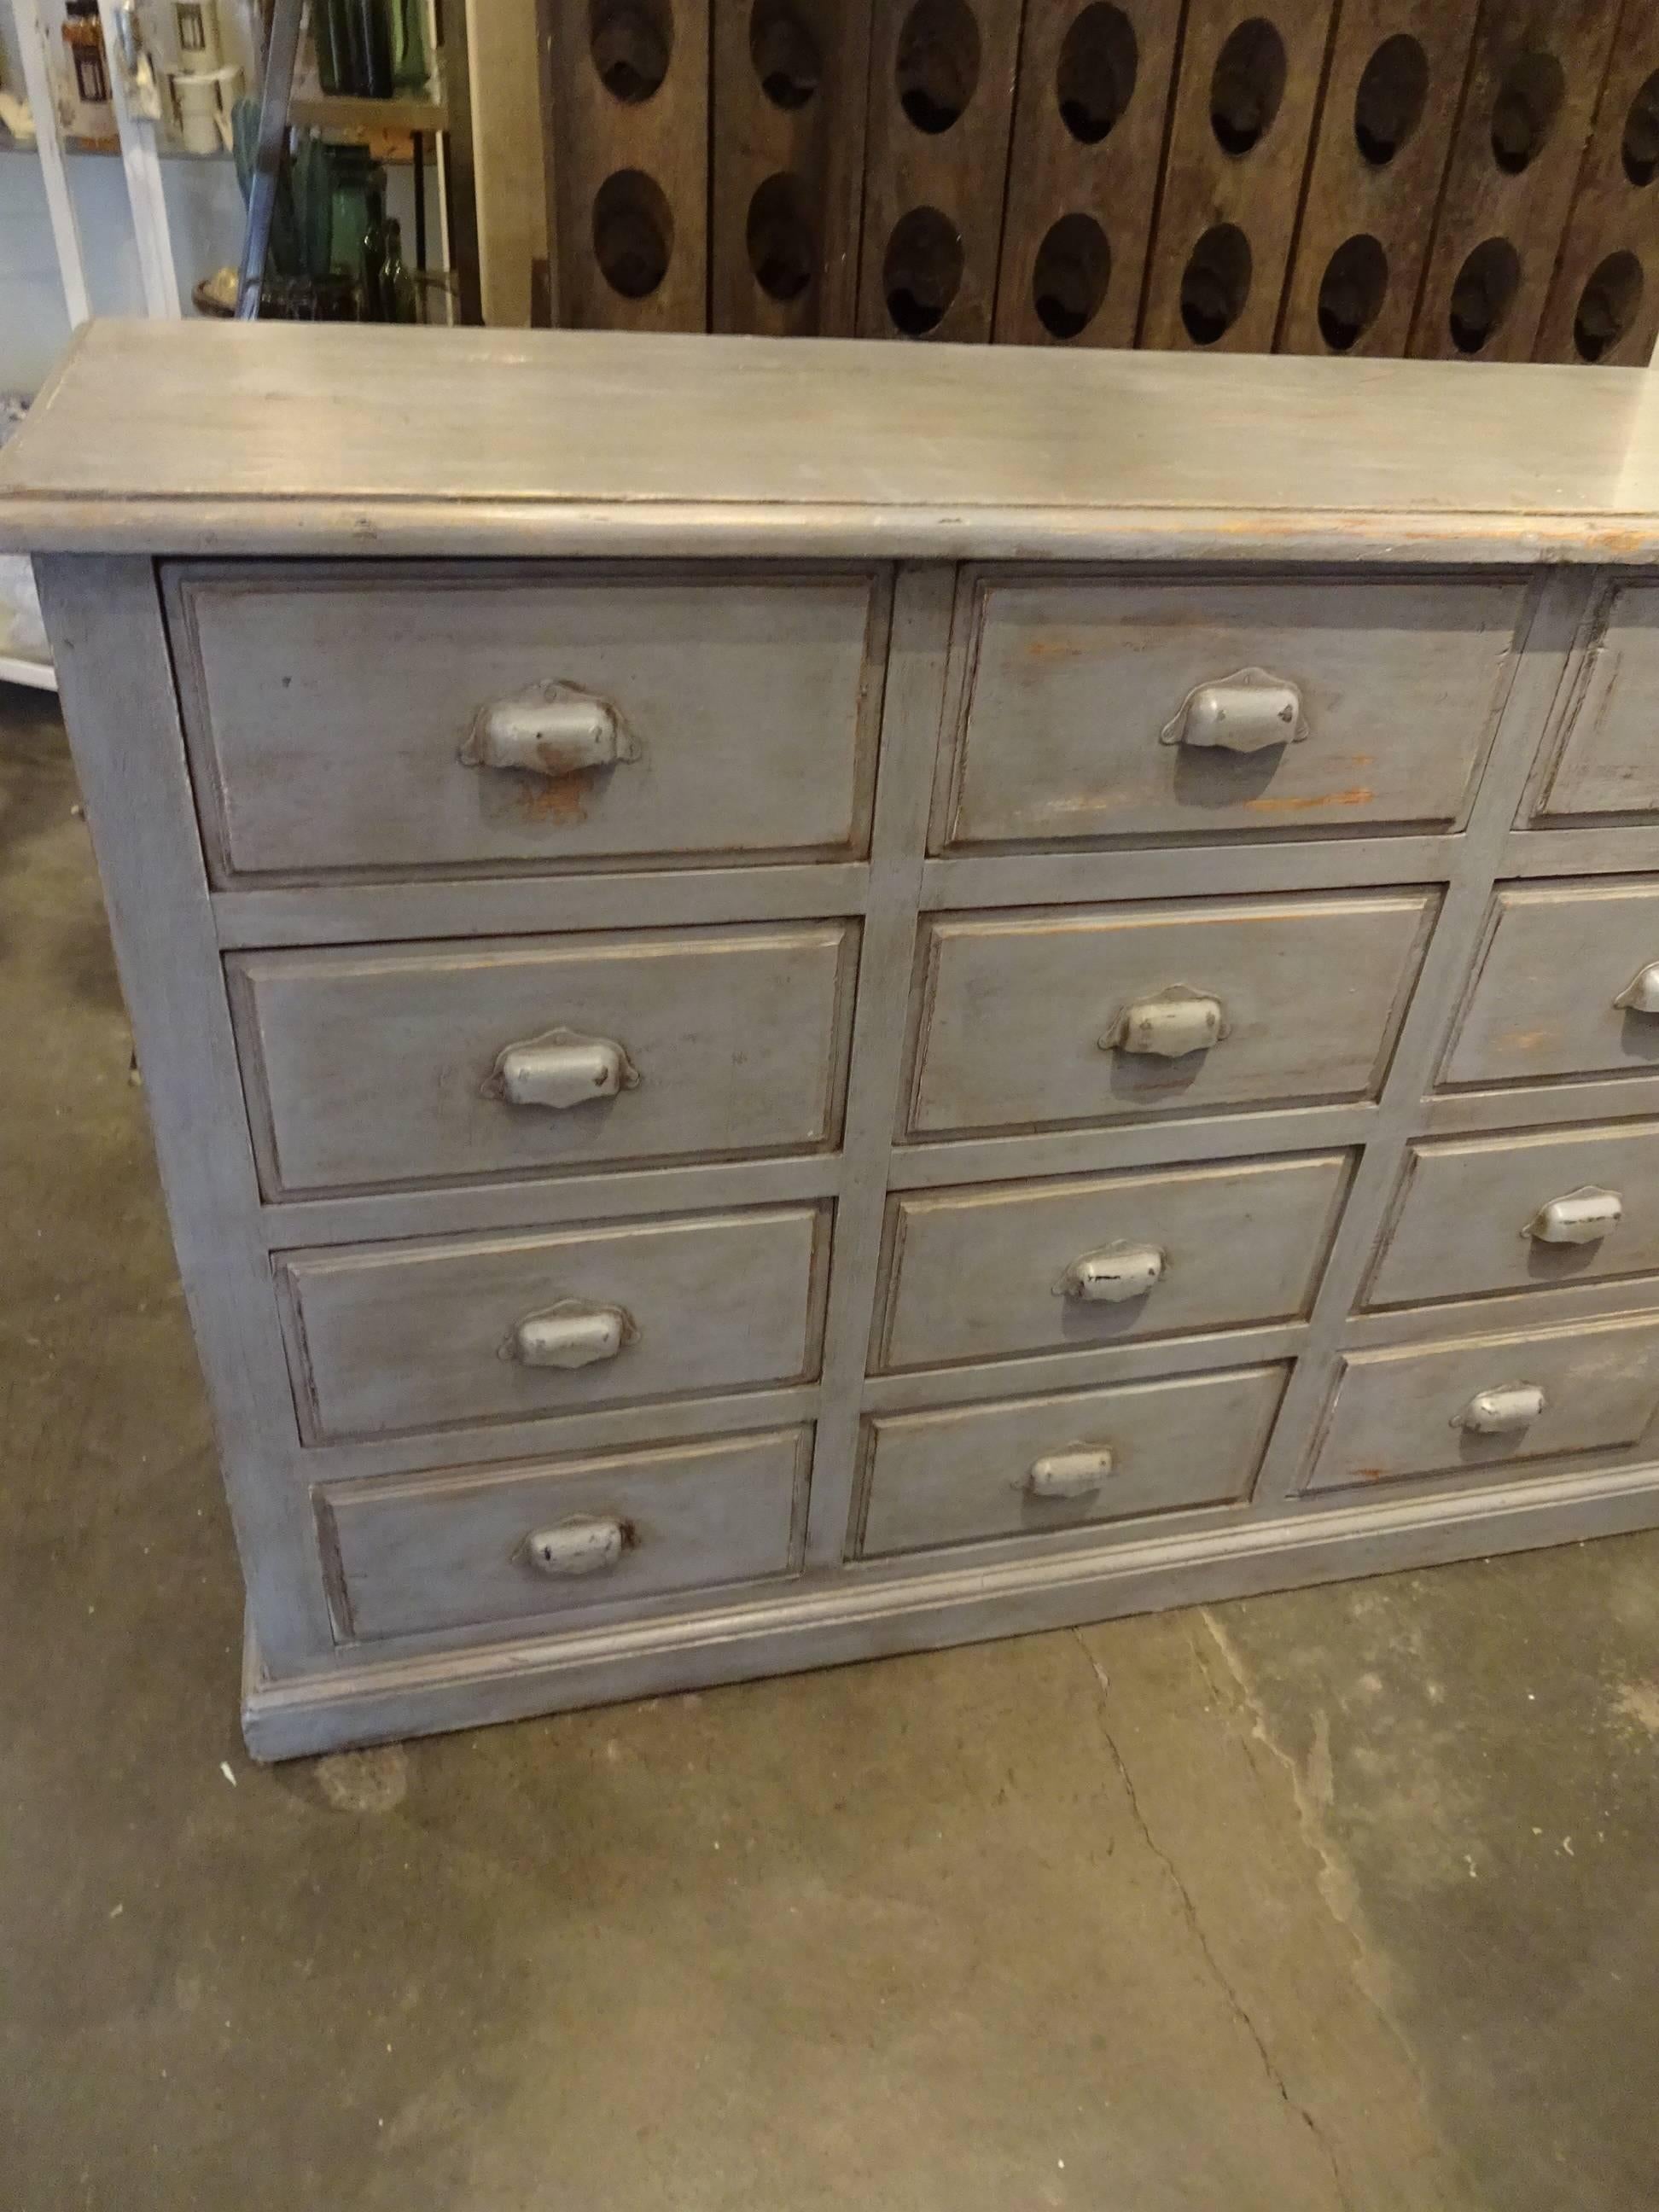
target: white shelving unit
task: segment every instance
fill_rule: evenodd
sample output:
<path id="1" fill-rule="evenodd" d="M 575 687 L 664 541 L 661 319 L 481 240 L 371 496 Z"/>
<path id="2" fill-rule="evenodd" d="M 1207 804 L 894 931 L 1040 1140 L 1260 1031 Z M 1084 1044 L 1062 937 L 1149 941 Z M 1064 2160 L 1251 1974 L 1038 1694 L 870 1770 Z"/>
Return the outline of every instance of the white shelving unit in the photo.
<path id="1" fill-rule="evenodd" d="M 58 688 L 55 673 L 50 663 L 0 651 L 0 680 L 27 687 L 55 693 Z"/>
<path id="2" fill-rule="evenodd" d="M 133 0 L 99 0 L 100 21 L 146 313 L 154 318 L 177 319 L 181 312 L 158 155 L 156 122 L 136 93 L 149 63 Z M 91 311 L 84 253 L 70 185 L 53 79 L 53 53 L 38 0 L 9 0 L 65 307 L 72 330 L 88 320 Z M 10 625 L 0 626 L 0 680 L 54 691 L 57 679 L 49 662 L 8 648 Z"/>

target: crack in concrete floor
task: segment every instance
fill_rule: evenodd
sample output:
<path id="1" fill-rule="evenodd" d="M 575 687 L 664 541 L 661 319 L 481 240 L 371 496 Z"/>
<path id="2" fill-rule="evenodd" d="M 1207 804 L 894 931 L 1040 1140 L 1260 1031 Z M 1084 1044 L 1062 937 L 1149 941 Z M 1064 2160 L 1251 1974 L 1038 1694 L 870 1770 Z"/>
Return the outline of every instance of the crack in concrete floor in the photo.
<path id="1" fill-rule="evenodd" d="M 1073 1632 L 1099 1686 L 1101 1703 L 1100 1731 L 1127 1797 L 1130 1812 L 1147 1847 L 1163 1866 L 1179 1898 L 1185 1921 L 1231 2012 L 1247 2033 L 1258 2053 L 1264 2073 L 1282 2101 L 1309 2130 L 1328 2164 L 1339 2201 L 1346 2212 L 1352 2212 L 1352 2203 L 1335 2152 L 1312 2113 L 1293 2096 L 1249 2011 L 1216 1957 L 1175 1859 L 1152 1833 L 1139 1804 L 1134 1782 L 1109 1725 L 1109 1686 L 1106 1671 L 1091 1652 L 1080 1629 Z"/>

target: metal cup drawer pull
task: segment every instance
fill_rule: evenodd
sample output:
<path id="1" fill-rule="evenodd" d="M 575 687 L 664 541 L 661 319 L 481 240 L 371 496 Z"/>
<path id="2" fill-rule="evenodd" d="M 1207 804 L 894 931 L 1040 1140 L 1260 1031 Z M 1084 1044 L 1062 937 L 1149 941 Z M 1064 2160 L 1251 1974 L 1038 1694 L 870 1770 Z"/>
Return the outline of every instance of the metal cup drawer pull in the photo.
<path id="1" fill-rule="evenodd" d="M 483 1097 L 501 1099 L 511 1105 L 565 1109 L 639 1087 L 641 1077 L 622 1044 L 612 1039 L 587 1036 L 565 1027 L 556 1027 L 536 1037 L 504 1047 L 481 1088 Z"/>
<path id="2" fill-rule="evenodd" d="M 1310 733 L 1297 684 L 1252 665 L 1194 688 L 1161 732 L 1159 743 L 1251 754 L 1288 743 L 1302 742 Z"/>
<path id="3" fill-rule="evenodd" d="M 500 1352 L 501 1358 L 532 1367 L 574 1370 L 615 1358 L 628 1346 L 638 1340 L 639 1331 L 630 1314 L 618 1306 L 572 1298 L 520 1319 Z"/>
<path id="4" fill-rule="evenodd" d="M 1086 1303 L 1122 1304 L 1148 1294 L 1163 1278 L 1167 1264 L 1167 1255 L 1156 1245 L 1123 1243 L 1082 1255 L 1072 1263 L 1054 1287 L 1056 1294 Z"/>
<path id="5" fill-rule="evenodd" d="M 1544 1413 L 1548 1401 L 1540 1386 L 1525 1382 L 1516 1382 L 1479 1391 L 1451 1421 L 1450 1426 L 1474 1435 L 1502 1435 L 1523 1431 Z"/>
<path id="6" fill-rule="evenodd" d="M 1613 1002 L 1613 1007 L 1644 1015 L 1659 1014 L 1659 961 L 1643 968 Z"/>
<path id="7" fill-rule="evenodd" d="M 1529 1239 L 1560 1245 L 1584 1245 L 1599 1242 L 1618 1226 L 1624 1215 L 1623 1201 L 1618 1192 L 1587 1185 L 1549 1201 L 1533 1217 L 1522 1233 Z"/>
<path id="8" fill-rule="evenodd" d="M 1098 1042 L 1101 1048 L 1171 1059 L 1208 1048 L 1231 1033 L 1231 1024 L 1220 1000 L 1182 984 L 1171 985 L 1155 996 L 1129 1004 Z"/>
<path id="9" fill-rule="evenodd" d="M 1094 1494 L 1114 1473 L 1114 1453 L 1109 1446 L 1077 1448 L 1038 1458 L 1030 1468 L 1023 1486 L 1031 1498 L 1048 1500 L 1077 1499 Z"/>
<path id="10" fill-rule="evenodd" d="M 550 1577 L 577 1577 L 609 1571 L 618 1565 L 631 1540 L 631 1529 L 617 1518 L 604 1516 L 576 1516 L 547 1528 L 533 1531 L 525 1540 L 522 1554 L 534 1569 Z"/>
<path id="11" fill-rule="evenodd" d="M 640 757 L 639 743 L 611 702 L 556 679 L 481 708 L 459 753 L 462 764 L 558 778 L 608 768 Z"/>

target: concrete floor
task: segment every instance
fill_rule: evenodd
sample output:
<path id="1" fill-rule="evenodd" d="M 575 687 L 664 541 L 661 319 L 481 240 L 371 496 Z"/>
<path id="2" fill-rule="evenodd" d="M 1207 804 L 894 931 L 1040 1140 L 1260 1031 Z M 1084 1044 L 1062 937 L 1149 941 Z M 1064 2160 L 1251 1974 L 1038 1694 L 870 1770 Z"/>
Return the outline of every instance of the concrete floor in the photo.
<path id="1" fill-rule="evenodd" d="M 1659 1543 L 1651 1535 L 591 1713 L 269 1771 L 251 1765 L 237 1737 L 238 1583 L 83 829 L 50 708 L 0 693 L 0 1197 L 9 1278 L 0 1319 L 5 1475 L 0 1504 L 0 2203 L 6 2210 L 526 2212 L 804 2212 L 854 2204 L 883 2212 L 1634 2212 L 1659 2203 Z"/>

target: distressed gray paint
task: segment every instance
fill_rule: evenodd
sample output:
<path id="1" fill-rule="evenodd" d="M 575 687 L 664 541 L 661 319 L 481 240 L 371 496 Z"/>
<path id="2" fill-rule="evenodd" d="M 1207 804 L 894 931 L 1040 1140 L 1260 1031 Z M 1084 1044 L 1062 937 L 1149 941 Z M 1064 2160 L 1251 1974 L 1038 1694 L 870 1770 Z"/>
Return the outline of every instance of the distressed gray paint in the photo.
<path id="1" fill-rule="evenodd" d="M 801 1208 L 548 1232 L 531 1237 L 412 1243 L 279 1255 L 276 1272 L 292 1316 L 295 1391 L 307 1432 L 320 1439 L 432 1429 L 466 1420 L 500 1419 L 811 1377 L 817 1365 L 823 1219 L 818 1210 Z M 632 1325 L 615 1357 L 571 1370 L 530 1364 L 507 1350 L 521 1322 L 573 1298 L 620 1308 Z"/>
<path id="2" fill-rule="evenodd" d="M 787 1573 L 792 1563 L 798 1494 L 804 1494 L 806 1459 L 800 1432 L 772 1434 L 678 1451 L 623 1454 L 545 1467 L 504 1467 L 324 1491 L 319 1507 L 343 1631 L 369 1639 L 491 1621 L 546 1620 L 686 1587 L 754 1580 Z M 608 1522 L 619 1531 L 614 1564 L 577 1577 L 547 1575 L 528 1553 L 532 1538 L 578 1522 Z"/>
<path id="3" fill-rule="evenodd" d="M 266 327 L 240 334 L 94 331 L 0 467 L 0 532 L 79 549 L 42 576 L 249 1584 L 248 1730 L 267 1754 L 1639 1525 L 1659 1517 L 1648 1382 L 1654 1358 L 1640 1136 L 1659 1090 L 1615 1000 L 1651 959 L 1659 849 L 1639 785 L 1644 608 L 1659 549 L 1659 421 L 1649 379 L 1368 366 L 1365 440 L 1355 441 L 1351 367 L 858 349 L 400 337 L 397 368 L 422 420 L 472 407 L 474 450 L 386 433 L 327 372 L 337 337 Z M 276 1193 L 247 979 L 422 970 L 439 941 L 476 978 L 690 936 L 811 946 L 741 1100 L 699 1081 L 658 1149 L 563 1160 L 491 1157 L 470 1115 L 425 1123 L 405 1023 L 442 1042 L 471 1021 L 414 995 L 336 1031 L 287 1112 L 335 1183 Z M 1122 1233 L 1173 1256 L 1144 1303 L 1088 1307 L 1091 1336 L 992 1340 L 996 1311 L 938 1295 L 922 1364 L 872 1373 L 870 1337 L 899 1218 L 1035 1221 L 1054 1177 L 1148 1195 Z M 1003 587 L 1051 596 L 1090 667 L 1054 754 L 1036 722 L 975 708 L 992 847 L 927 857 L 975 668 L 963 610 Z M 623 760 L 554 779 L 460 760 L 481 709 L 550 681 L 615 703 Z M 1576 1133 L 1626 1186 L 1619 1230 L 1515 1279 L 1488 1221 L 1547 1202 L 1532 1170 Z M 1280 660 L 1309 733 L 1204 769 L 1264 781 L 1176 790 L 1182 701 Z M 206 685 L 183 629 L 169 640 L 152 556 L 288 610 Z M 1227 1035 L 1115 1094 L 1100 1043 L 1132 1002 L 1180 987 L 1220 1000 Z M 363 643 L 295 615 L 306 604 L 426 610 L 431 680 L 379 721 Z M 576 1300 L 648 1323 L 607 1358 L 564 1370 L 500 1357 L 518 1324 Z M 1104 708 L 1186 629 L 1273 605 L 1223 635 L 1133 744 Z M 1039 834 L 1027 804 L 1094 769 L 1091 729 L 1110 730 L 1130 827 Z M 527 668 L 526 608 L 617 609 L 604 665 Z M 1480 1221 L 1444 1243 L 1401 1185 L 1417 1149 L 1425 1193 L 1453 1143 Z M 582 821 L 479 828 L 486 773 L 550 787 Z M 1203 1192 L 1212 1193 L 1231 1304 L 1177 1306 Z M 945 935 L 1022 949 L 988 1002 L 924 957 Z M 1115 1439 L 1047 1420 L 1015 1466 L 999 1425 L 1089 1400 L 1119 1409 Z M 1329 804 L 1321 729 L 1364 751 L 1371 799 Z M 680 1039 L 737 1058 L 716 963 Z M 1547 1402 L 1524 1427 L 1474 1438 L 1453 1419 L 1537 1387 Z M 1048 1259 L 1023 1229 L 1001 1258 L 964 1240 L 955 1282 Z M 615 1037 L 622 996 L 526 1027 Z M 623 1541 L 622 1463 L 658 1523 L 650 1549 Z M 676 699 L 664 637 L 703 608 L 705 622 Z M 709 779 L 681 803 L 651 769 L 686 769 L 676 714 Z M 331 409 L 352 467 L 318 477 L 315 422 Z M 1390 1232 L 1407 1304 L 1364 1303 Z M 316 776 L 309 791 L 261 787 L 295 740 Z M 515 1579 L 536 1540 L 592 1571 Z M 283 689 L 365 710 L 283 722 Z M 930 1053 L 925 1141 L 894 1142 Z M 88 441 L 119 389 L 133 436 Z M 1252 798 L 1321 799 L 1263 830 Z M 349 1523 L 360 1608 L 350 1613 L 337 1534 Z M 567 1280 L 573 1254 L 605 1260 L 611 1279 Z M 769 1472 L 718 1503 L 738 1461 Z M 1155 1452 L 1129 1419 L 1161 1406 Z M 1244 1375 L 1248 1405 L 1206 1426 Z M 659 671 L 630 703 L 628 665 Z"/>
<path id="4" fill-rule="evenodd" d="M 853 857 L 866 842 L 873 734 L 863 719 L 870 662 L 885 654 L 886 592 L 878 575 L 813 578 L 756 571 L 723 581 L 679 573 L 631 577 L 605 567 L 548 574 L 332 570 L 183 568 L 167 574 L 174 647 L 206 839 L 216 878 L 526 864 L 547 867 L 792 852 Z M 481 712 L 549 681 L 571 684 L 611 704 L 630 734 L 627 755 L 612 766 L 556 777 L 467 761 L 471 734 Z"/>
<path id="5" fill-rule="evenodd" d="M 935 920 L 924 935 L 919 968 L 921 1022 L 908 1127 L 913 1137 L 1043 1126 L 1370 1096 L 1380 1085 L 1433 914 L 1426 895 L 1249 902 L 1195 902 L 1013 918 Z M 1106 1043 L 1128 1006 L 1178 986 L 1218 1000 L 1230 1032 L 1209 1049 L 1171 1061 Z"/>
<path id="6" fill-rule="evenodd" d="M 410 947 L 237 955 L 228 968 L 264 1188 L 270 1197 L 349 1188 L 823 1148 L 838 1139 L 857 931 L 838 925 L 809 928 L 446 942 Z M 611 1041 L 626 1058 L 633 1082 L 562 1109 L 507 1101 L 491 1077 L 504 1050 L 539 1038 L 558 1025 Z"/>
<path id="7" fill-rule="evenodd" d="M 972 672 L 948 788 L 935 829 L 936 850 L 1012 842 L 1058 844 L 1146 836 L 1308 836 L 1389 825 L 1448 826 L 1459 821 L 1492 732 L 1525 593 L 1516 580 L 1407 582 L 1361 580 L 1179 584 L 1000 577 L 969 577 L 960 629 Z M 1278 744 L 1243 753 L 1194 743 L 1184 709 L 1200 688 L 1250 668 L 1291 689 L 1303 727 L 1280 726 Z"/>
<path id="8" fill-rule="evenodd" d="M 1315 1465 L 1310 1488 L 1347 1487 L 1427 1475 L 1474 1475 L 1530 1460 L 1559 1461 L 1568 1455 L 1634 1446 L 1642 1439 L 1659 1407 L 1659 1318 L 1608 1321 L 1534 1334 L 1503 1335 L 1354 1354 L 1346 1358 Z M 1478 1394 L 1531 1389 L 1541 1395 L 1541 1412 L 1524 1426 L 1482 1434 L 1464 1418 Z"/>
<path id="9" fill-rule="evenodd" d="M 1369 1305 L 1392 1305 L 1659 1273 L 1659 1122 L 1537 1133 L 1412 1146 L 1393 1223 L 1365 1298 Z M 1616 1194 L 1620 1217 L 1605 1235 L 1574 1243 L 1547 1242 L 1528 1228 L 1552 1202 L 1588 1187 Z"/>
<path id="10" fill-rule="evenodd" d="M 1328 1153 L 1311 1158 L 945 1191 L 893 1200 L 888 1227 L 890 1281 L 871 1363 L 874 1370 L 916 1368 L 1301 1316 L 1308 1310 L 1346 1179 L 1346 1158 Z M 1161 1262 L 1143 1295 L 1096 1304 L 1066 1291 L 1066 1275 L 1088 1254 L 1127 1247 L 1153 1250 Z"/>
<path id="11" fill-rule="evenodd" d="M 1248 1494 L 1283 1387 L 1284 1370 L 1267 1367 L 930 1413 L 880 1418 L 872 1424 L 860 1550 L 871 1557 L 939 1544 L 1018 1534 L 1042 1535 L 1170 1509 L 1240 1499 Z M 1033 1494 L 1032 1469 L 1045 1455 L 1109 1453 L 1111 1466 L 1097 1486 L 1073 1496 Z"/>

